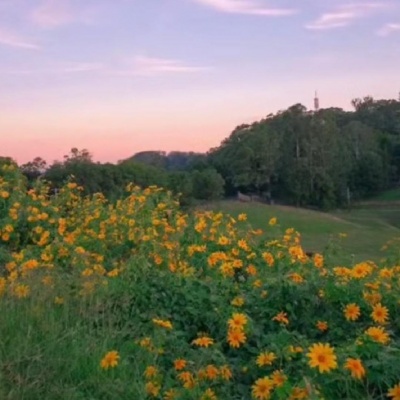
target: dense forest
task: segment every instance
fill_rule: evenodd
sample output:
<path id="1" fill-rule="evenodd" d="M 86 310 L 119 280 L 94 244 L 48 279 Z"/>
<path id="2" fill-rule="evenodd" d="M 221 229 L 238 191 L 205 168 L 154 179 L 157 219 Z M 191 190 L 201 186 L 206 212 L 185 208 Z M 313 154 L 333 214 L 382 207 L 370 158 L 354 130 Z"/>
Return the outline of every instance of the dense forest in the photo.
<path id="1" fill-rule="evenodd" d="M 227 196 L 236 196 L 238 192 L 254 195 L 265 201 L 326 209 L 349 206 L 355 201 L 371 196 L 389 188 L 397 187 L 400 182 L 400 100 L 374 100 L 371 96 L 351 101 L 355 111 L 345 111 L 339 108 L 324 109 L 314 112 L 298 104 L 249 125 L 239 125 L 219 146 L 206 153 L 145 151 L 114 164 L 93 162 L 90 151 L 73 148 L 63 161 L 57 161 L 48 166 L 40 156 L 20 167 L 29 181 L 41 178 L 50 181 L 55 190 L 66 180 L 73 176 L 89 193 L 102 192 L 109 198 L 117 198 L 123 193 L 125 185 L 132 181 L 140 186 L 156 185 L 165 187 L 181 195 L 181 203 L 188 206 L 195 200 L 211 200 Z"/>

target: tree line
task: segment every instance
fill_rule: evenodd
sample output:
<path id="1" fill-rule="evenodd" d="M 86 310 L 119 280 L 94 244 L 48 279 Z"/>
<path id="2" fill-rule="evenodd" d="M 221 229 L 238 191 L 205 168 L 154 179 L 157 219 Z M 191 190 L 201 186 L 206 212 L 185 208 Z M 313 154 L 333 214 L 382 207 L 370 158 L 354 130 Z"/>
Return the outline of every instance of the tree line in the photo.
<path id="1" fill-rule="evenodd" d="M 325 209 L 345 206 L 356 200 L 368 197 L 399 184 L 400 180 L 400 102 L 395 100 L 375 100 L 370 97 L 352 100 L 354 111 L 345 111 L 339 108 L 331 108 L 313 112 L 298 104 L 252 124 L 238 126 L 222 144 L 208 153 L 210 161 L 224 178 L 227 193 L 233 193 L 238 190 L 245 193 L 252 192 L 261 195 L 266 199 L 279 201 L 300 206 L 311 206 Z"/>
<path id="2" fill-rule="evenodd" d="M 56 161 L 49 165 L 39 157 L 19 167 L 30 182 L 39 178 L 49 180 L 55 189 L 72 176 L 84 187 L 87 193 L 103 192 L 108 198 L 117 198 L 122 195 L 125 185 L 132 182 L 140 186 L 158 185 L 180 194 L 182 204 L 189 205 L 196 200 L 212 200 L 241 193 L 255 195 L 268 202 L 274 202 L 325 209 L 348 206 L 354 201 L 365 198 L 400 184 L 400 102 L 395 100 L 375 100 L 370 97 L 352 100 L 354 111 L 345 111 L 339 108 L 322 109 L 316 112 L 307 110 L 301 103 L 294 105 L 251 124 L 240 125 L 216 148 L 210 149 L 207 153 L 147 151 L 138 153 L 115 164 L 94 162 L 89 151 L 75 148 L 61 161 Z"/>

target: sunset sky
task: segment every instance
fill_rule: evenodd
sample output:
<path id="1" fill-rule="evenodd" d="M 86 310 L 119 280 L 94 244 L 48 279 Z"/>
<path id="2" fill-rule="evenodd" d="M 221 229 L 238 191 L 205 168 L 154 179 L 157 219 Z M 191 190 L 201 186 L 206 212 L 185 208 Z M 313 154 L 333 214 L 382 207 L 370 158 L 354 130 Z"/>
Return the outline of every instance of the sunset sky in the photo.
<path id="1" fill-rule="evenodd" d="M 349 110 L 351 98 L 369 95 L 378 98 L 397 98 L 400 90 L 400 0 L 355 2 L 337 0 L 0 0 L 0 155 L 14 157 L 20 164 L 40 155 L 49 162 L 59 159 L 73 147 L 90 149 L 96 160 L 114 162 L 143 150 L 187 150 L 204 151 L 216 146 L 239 124 L 253 121 L 299 102 L 311 109 L 314 91 L 318 90 L 322 107 L 338 106 Z"/>

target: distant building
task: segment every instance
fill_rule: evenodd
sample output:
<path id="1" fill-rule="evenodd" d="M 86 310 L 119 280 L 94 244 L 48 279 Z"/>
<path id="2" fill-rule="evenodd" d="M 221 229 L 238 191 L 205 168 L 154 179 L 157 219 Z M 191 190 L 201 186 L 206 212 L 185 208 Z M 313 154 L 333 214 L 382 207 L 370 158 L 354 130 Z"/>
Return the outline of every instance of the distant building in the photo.
<path id="1" fill-rule="evenodd" d="M 318 95 L 316 90 L 314 100 L 314 110 L 316 113 L 319 109 L 320 108 Z"/>

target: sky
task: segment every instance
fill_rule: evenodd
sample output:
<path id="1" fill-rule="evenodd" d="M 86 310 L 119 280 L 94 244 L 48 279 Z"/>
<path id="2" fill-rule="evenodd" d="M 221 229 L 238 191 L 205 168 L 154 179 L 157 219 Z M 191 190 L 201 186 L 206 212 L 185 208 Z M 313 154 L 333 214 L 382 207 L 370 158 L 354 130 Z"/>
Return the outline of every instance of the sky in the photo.
<path id="1" fill-rule="evenodd" d="M 318 91 L 321 107 L 339 107 L 351 109 L 351 99 L 369 95 L 375 98 L 398 98 L 400 89 L 400 0 L 358 1 L 327 0 L 0 0 L 0 156 L 10 156 L 22 164 L 39 155 L 49 162 L 62 159 L 72 147 L 89 149 L 97 161 L 115 162 L 145 150 L 205 151 L 218 145 L 238 125 L 255 121 L 297 103 L 312 109 L 314 92 Z"/>

